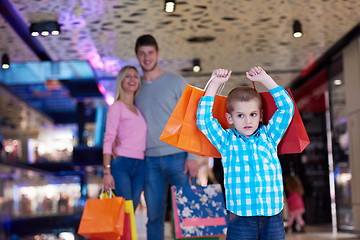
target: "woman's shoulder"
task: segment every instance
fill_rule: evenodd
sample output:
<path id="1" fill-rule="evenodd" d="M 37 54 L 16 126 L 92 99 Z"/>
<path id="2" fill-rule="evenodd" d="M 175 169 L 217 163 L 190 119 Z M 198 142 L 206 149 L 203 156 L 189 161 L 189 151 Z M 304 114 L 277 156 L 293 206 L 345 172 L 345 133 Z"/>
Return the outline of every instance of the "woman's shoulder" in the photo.
<path id="1" fill-rule="evenodd" d="M 120 108 L 125 106 L 125 105 L 122 101 L 118 100 L 116 100 L 108 107 L 111 108 Z"/>
<path id="2" fill-rule="evenodd" d="M 121 111 L 126 107 L 124 103 L 120 101 L 114 101 L 114 103 L 109 106 L 108 111 Z"/>

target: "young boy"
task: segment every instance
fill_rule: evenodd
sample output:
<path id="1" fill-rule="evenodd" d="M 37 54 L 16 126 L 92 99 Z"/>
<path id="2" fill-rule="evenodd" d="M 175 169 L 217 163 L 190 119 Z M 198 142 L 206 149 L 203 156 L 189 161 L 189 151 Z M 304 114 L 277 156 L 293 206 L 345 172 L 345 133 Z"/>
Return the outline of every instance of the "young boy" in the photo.
<path id="1" fill-rule="evenodd" d="M 216 119 L 212 118 L 212 109 L 216 92 L 221 84 L 227 82 L 232 72 L 225 69 L 218 69 L 213 71 L 211 81 L 206 91 L 205 96 L 201 98 L 197 113 L 197 124 L 199 128 L 222 155 L 222 162 L 224 170 L 224 180 L 226 200 L 226 205 L 229 212 L 229 219 L 227 235 L 227 240 L 238 239 L 249 239 L 276 240 L 285 239 L 285 234 L 282 215 L 283 203 L 283 186 L 281 166 L 277 154 L 277 146 L 291 121 L 294 111 L 294 103 L 282 86 L 277 85 L 275 81 L 260 67 L 253 67 L 246 75 L 249 80 L 261 82 L 272 95 L 278 108 L 267 125 L 259 126 L 262 119 L 262 110 L 261 97 L 257 91 L 249 87 L 239 87 L 232 90 L 229 94 L 227 100 L 227 110 L 226 117 L 229 123 L 234 125 L 234 129 L 223 129 Z"/>

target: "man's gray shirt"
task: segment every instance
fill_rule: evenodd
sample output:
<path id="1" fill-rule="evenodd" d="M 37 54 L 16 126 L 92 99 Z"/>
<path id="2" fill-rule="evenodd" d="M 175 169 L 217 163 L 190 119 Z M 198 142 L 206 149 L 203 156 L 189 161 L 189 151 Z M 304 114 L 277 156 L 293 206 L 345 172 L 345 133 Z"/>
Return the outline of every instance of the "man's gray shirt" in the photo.
<path id="1" fill-rule="evenodd" d="M 165 71 L 159 78 L 152 82 L 141 81 L 142 85 L 136 97 L 135 102 L 137 106 L 145 117 L 148 126 L 146 150 L 145 155 L 149 157 L 158 157 L 183 152 L 183 150 L 172 146 L 158 139 L 159 138 L 172 112 L 181 96 L 184 89 L 187 83 L 182 77 Z M 195 155 L 189 153 L 188 159 L 195 159 Z"/>

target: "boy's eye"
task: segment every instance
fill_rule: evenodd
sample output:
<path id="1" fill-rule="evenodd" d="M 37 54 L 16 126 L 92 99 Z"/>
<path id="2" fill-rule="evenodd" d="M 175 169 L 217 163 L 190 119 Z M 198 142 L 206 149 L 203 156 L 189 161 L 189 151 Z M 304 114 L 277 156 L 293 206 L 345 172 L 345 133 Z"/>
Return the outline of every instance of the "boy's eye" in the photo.
<path id="1" fill-rule="evenodd" d="M 245 117 L 243 116 L 245 115 L 241 114 L 236 115 L 240 118 Z"/>
<path id="2" fill-rule="evenodd" d="M 252 118 L 253 117 L 256 117 L 257 115 L 257 113 L 251 113 Z"/>

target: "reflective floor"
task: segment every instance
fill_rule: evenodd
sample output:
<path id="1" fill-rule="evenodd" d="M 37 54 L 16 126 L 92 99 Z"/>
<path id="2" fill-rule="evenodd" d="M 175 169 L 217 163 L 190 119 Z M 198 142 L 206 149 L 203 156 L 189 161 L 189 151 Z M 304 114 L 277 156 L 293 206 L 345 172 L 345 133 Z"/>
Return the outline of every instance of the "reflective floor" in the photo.
<path id="1" fill-rule="evenodd" d="M 306 226 L 306 233 L 290 233 L 292 232 L 287 233 L 286 238 L 288 240 L 334 240 L 332 239 L 341 240 L 360 240 L 360 235 L 353 234 L 349 233 L 340 232 L 336 233 L 337 234 L 332 233 L 331 226 L 329 225 L 325 225 L 323 226 Z M 136 218 L 138 237 L 139 240 L 146 240 L 146 229 L 145 225 L 147 220 L 146 213 L 146 209 L 137 209 L 136 214 Z M 165 240 L 173 240 L 171 229 L 171 225 L 168 221 L 165 224 Z"/>

